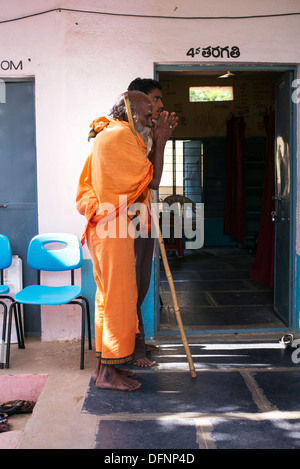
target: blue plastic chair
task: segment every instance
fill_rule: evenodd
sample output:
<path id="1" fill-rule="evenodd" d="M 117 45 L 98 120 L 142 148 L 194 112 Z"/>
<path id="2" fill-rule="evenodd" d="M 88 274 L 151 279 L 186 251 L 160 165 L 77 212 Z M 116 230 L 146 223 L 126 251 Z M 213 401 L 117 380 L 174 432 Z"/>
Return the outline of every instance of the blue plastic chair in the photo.
<path id="1" fill-rule="evenodd" d="M 20 306 L 15 307 L 14 298 L 8 295 L 10 292 L 9 286 L 4 284 L 4 270 L 10 267 L 12 263 L 12 254 L 10 242 L 7 236 L 0 234 L 0 299 L 5 299 L 10 301 L 14 306 L 14 314 L 19 348 L 24 348 L 23 328 L 21 318 Z M 1 300 L 0 303 L 4 309 L 3 315 L 2 330 L 2 340 L 1 347 L 4 347 L 6 337 L 7 317 L 7 304 Z M 4 368 L 4 361 L 1 361 L 0 368 Z M 5 357 L 1 349 L 1 351 L 0 358 Z"/>
<path id="2" fill-rule="evenodd" d="M 83 262 L 82 251 L 78 237 L 72 234 L 66 233 L 49 233 L 35 236 L 31 241 L 28 248 L 27 259 L 28 265 L 33 269 L 38 270 L 38 284 L 27 286 L 15 295 L 15 302 L 19 304 L 48 305 L 76 304 L 80 306 L 82 310 L 81 341 L 81 348 L 80 369 L 84 369 L 85 320 L 87 316 L 89 349 L 92 350 L 89 305 L 88 300 L 81 295 L 81 287 L 74 284 L 74 270 L 80 268 Z M 55 286 L 40 285 L 40 275 L 41 271 L 71 271 L 71 285 Z M 6 357 L 6 368 L 9 368 L 10 342 L 12 311 L 12 306 L 9 311 L 7 352 Z"/>

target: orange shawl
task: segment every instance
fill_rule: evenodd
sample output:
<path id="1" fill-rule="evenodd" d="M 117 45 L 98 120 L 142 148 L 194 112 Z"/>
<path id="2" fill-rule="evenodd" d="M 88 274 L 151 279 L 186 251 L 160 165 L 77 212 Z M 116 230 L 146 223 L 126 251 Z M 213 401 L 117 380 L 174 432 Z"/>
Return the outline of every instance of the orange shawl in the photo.
<path id="1" fill-rule="evenodd" d="M 82 244 L 84 244 L 87 226 L 106 222 L 116 217 L 130 206 L 133 202 L 137 201 L 147 204 L 149 195 L 148 185 L 153 178 L 153 167 L 150 161 L 145 156 L 147 149 L 140 135 L 134 136 L 127 122 L 115 120 L 109 121 L 104 118 L 95 120 L 91 125 L 97 128 L 96 132 L 99 132 L 95 140 L 92 153 L 88 156 L 79 180 L 76 200 L 78 211 L 87 218 L 87 225 L 82 238 Z M 115 207 L 110 213 L 97 215 L 96 212 L 101 203 L 110 203 Z M 119 195 L 127 195 L 127 204 L 119 206 Z"/>

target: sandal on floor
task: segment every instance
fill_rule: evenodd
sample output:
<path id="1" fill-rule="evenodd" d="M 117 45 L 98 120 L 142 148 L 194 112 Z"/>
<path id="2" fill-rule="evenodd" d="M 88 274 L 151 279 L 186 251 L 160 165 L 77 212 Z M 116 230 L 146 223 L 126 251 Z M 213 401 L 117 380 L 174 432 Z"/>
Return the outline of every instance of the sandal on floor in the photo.
<path id="1" fill-rule="evenodd" d="M 8 432 L 9 430 L 9 424 L 7 423 L 1 423 L 0 421 L 0 433 Z"/>
<path id="2" fill-rule="evenodd" d="M 15 401 L 11 401 L 4 403 L 0 406 L 0 413 L 4 413 L 8 416 L 15 414 L 32 413 L 33 409 L 36 403 L 32 401 L 28 401 L 16 400 Z"/>
<path id="3" fill-rule="evenodd" d="M 8 415 L 4 413 L 5 414 L 0 414 L 0 433 L 9 431 L 9 430 Z"/>
<path id="4" fill-rule="evenodd" d="M 8 415 L 5 413 L 0 413 L 0 422 L 3 423 L 3 422 L 7 423 L 8 419 Z"/>

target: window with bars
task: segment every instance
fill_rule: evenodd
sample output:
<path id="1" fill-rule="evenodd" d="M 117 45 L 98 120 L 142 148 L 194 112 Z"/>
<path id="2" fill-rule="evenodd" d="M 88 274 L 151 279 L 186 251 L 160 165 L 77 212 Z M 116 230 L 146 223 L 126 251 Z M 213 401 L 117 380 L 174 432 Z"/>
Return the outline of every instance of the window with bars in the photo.
<path id="1" fill-rule="evenodd" d="M 176 139 L 171 139 L 166 144 L 164 156 L 164 167 L 159 190 L 159 197 L 162 202 L 167 196 L 176 194 L 186 196 L 195 203 L 203 201 L 203 145 L 201 139 L 192 139 L 188 140 Z"/>

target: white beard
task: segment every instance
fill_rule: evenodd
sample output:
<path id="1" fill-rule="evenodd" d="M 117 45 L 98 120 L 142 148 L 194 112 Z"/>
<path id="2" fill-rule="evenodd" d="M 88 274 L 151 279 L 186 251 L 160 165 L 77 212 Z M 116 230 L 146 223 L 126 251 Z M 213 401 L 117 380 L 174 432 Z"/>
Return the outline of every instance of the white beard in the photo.
<path id="1" fill-rule="evenodd" d="M 140 131 L 142 132 L 139 132 L 140 135 L 144 141 L 147 146 L 148 139 L 150 134 L 151 134 L 151 129 L 152 131 L 151 127 L 146 126 Z"/>
<path id="2" fill-rule="evenodd" d="M 147 151 L 146 156 L 148 155 L 151 149 L 152 145 L 152 134 L 151 136 L 152 131 L 151 127 L 145 126 L 141 132 L 139 132 L 139 133 L 143 140 L 147 148 Z"/>

